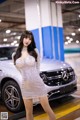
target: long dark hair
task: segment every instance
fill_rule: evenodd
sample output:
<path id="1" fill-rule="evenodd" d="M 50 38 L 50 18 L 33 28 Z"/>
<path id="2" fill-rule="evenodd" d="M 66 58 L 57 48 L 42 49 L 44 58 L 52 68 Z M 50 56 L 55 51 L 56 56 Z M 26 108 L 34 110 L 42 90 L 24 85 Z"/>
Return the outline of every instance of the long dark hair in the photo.
<path id="1" fill-rule="evenodd" d="M 14 64 L 16 64 L 16 59 L 17 59 L 21 56 L 21 52 L 23 47 L 23 39 L 25 38 L 29 38 L 31 40 L 31 44 L 27 46 L 29 47 L 26 47 L 26 50 L 28 50 L 29 54 L 33 56 L 37 62 L 37 54 L 34 49 L 36 48 L 35 41 L 34 42 L 34 37 L 31 31 L 27 31 L 27 30 L 23 32 L 20 38 L 19 46 L 18 47 L 16 51 L 16 54 L 14 56 Z"/>

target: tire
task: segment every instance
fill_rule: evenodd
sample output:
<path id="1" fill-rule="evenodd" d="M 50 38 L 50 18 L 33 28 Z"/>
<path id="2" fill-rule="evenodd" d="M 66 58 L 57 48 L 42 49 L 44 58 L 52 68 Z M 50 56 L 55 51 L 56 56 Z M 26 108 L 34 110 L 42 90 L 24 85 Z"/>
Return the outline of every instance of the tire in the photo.
<path id="1" fill-rule="evenodd" d="M 23 101 L 20 89 L 18 85 L 15 81 L 10 80 L 8 81 L 4 84 L 4 85 L 2 89 L 2 98 L 5 105 L 8 109 L 9 111 L 10 109 L 10 111 L 15 113 L 16 112 L 22 111 L 24 107 Z"/>

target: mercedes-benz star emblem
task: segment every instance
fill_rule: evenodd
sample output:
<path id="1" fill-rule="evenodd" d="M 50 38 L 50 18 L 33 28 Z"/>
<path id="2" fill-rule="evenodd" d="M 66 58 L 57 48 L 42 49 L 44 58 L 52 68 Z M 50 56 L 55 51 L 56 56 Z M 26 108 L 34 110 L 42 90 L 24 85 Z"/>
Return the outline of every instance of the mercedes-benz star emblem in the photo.
<path id="1" fill-rule="evenodd" d="M 62 73 L 62 77 L 64 81 L 67 81 L 68 79 L 68 75 L 67 71 L 63 71 Z"/>

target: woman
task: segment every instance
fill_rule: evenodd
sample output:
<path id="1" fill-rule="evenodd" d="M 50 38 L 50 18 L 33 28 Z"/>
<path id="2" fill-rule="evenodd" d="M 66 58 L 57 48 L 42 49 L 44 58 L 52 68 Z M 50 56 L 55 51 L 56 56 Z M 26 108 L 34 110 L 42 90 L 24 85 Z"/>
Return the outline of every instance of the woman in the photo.
<path id="1" fill-rule="evenodd" d="M 13 61 L 14 59 L 14 64 L 20 72 L 22 76 L 23 79 L 21 87 L 21 90 L 24 103 L 26 112 L 26 119 L 29 120 L 33 120 L 33 99 L 38 98 L 45 112 L 47 112 L 48 116 L 49 116 L 49 120 L 55 120 L 55 116 L 49 104 L 47 95 L 47 91 L 45 85 L 43 81 L 39 75 L 39 56 L 38 51 L 35 44 L 34 38 L 32 32 L 28 31 L 24 31 L 26 32 L 22 33 L 19 44 L 19 46 L 16 51 L 16 52 L 12 57 Z"/>

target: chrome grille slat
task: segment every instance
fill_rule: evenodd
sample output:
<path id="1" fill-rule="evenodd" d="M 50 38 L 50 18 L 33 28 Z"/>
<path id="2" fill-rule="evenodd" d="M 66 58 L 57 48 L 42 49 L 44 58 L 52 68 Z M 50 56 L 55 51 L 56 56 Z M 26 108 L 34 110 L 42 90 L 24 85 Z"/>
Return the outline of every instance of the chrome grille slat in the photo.
<path id="1" fill-rule="evenodd" d="M 57 76 L 46 77 L 49 79 L 49 80 L 61 78 L 63 76 L 59 75 Z"/>

